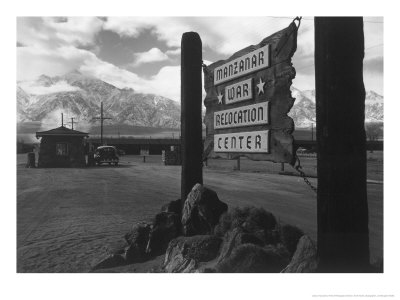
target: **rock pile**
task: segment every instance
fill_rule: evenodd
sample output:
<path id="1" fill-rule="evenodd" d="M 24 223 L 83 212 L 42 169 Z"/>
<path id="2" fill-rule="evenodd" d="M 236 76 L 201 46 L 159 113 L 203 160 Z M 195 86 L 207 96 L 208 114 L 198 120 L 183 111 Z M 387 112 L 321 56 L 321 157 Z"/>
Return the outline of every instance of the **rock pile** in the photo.
<path id="1" fill-rule="evenodd" d="M 212 190 L 197 183 L 192 189 L 182 207 L 180 198 L 163 206 L 161 210 L 150 223 L 143 222 L 134 225 L 129 233 L 125 234 L 125 241 L 114 248 L 108 257 L 95 266 L 94 270 L 102 268 L 109 268 L 126 264 L 143 262 L 165 253 L 164 261 L 160 269 L 164 272 L 218 272 L 224 273 L 273 272 L 315 272 L 318 265 L 315 243 L 298 228 L 294 226 L 279 224 L 273 214 L 261 208 L 249 207 L 228 209 L 228 205 L 218 199 L 217 194 Z"/>

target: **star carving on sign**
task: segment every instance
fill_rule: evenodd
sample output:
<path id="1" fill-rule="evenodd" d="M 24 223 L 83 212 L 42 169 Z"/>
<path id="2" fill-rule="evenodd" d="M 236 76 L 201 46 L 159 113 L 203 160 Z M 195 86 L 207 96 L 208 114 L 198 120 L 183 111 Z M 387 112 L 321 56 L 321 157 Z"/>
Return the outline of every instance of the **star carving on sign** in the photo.
<path id="1" fill-rule="evenodd" d="M 264 93 L 264 89 L 265 81 L 264 83 L 260 77 L 260 80 L 258 84 L 257 85 L 258 91 L 258 95 L 261 95 L 259 94 Z"/>
<path id="2" fill-rule="evenodd" d="M 221 92 L 219 92 L 217 96 L 218 98 L 218 104 L 222 104 L 222 100 L 223 96 Z"/>

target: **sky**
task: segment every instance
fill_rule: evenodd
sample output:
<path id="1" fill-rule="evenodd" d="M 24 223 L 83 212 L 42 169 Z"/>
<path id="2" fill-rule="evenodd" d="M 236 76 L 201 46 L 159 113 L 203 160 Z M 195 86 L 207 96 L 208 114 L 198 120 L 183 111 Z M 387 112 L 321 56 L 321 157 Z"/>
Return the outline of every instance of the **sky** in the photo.
<path id="1" fill-rule="evenodd" d="M 94 76 L 120 88 L 134 88 L 137 92 L 157 94 L 180 102 L 180 45 L 182 33 L 189 31 L 199 32 L 203 45 L 203 60 L 207 65 L 218 60 L 229 58 L 233 53 L 250 45 L 257 44 L 264 38 L 288 26 L 294 17 L 141 17 L 17 17 L 17 81 L 31 81 L 43 74 L 50 76 L 61 75 L 76 70 L 85 75 Z M 372 90 L 383 95 L 383 17 L 366 17 L 364 21 L 365 44 L 364 79 L 366 90 Z M 303 17 L 298 35 L 298 47 L 292 61 L 297 73 L 292 85 L 301 90 L 314 89 L 314 29 L 312 17 Z M 72 89 L 64 83 L 57 89 Z M 28 90 L 30 85 L 25 85 Z"/>

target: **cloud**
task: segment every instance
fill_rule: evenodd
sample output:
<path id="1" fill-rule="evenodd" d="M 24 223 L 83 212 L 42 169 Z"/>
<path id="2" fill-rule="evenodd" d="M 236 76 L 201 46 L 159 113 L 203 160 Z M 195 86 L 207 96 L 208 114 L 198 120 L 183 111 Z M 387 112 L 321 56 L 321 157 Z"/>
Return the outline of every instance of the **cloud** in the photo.
<path id="1" fill-rule="evenodd" d="M 134 61 L 131 66 L 138 66 L 143 64 L 150 63 L 165 61 L 169 59 L 167 55 L 157 48 L 153 48 L 146 52 L 135 53 L 134 56 Z"/>
<path id="2" fill-rule="evenodd" d="M 76 116 L 74 112 L 67 108 L 57 108 L 47 114 L 41 121 L 41 126 L 39 131 L 42 131 L 52 129 L 61 125 L 61 114 L 63 114 L 63 122 L 65 127 L 71 128 L 71 117 L 74 117 L 74 125 L 74 129 L 76 130 L 78 126 L 78 131 L 89 132 L 92 125 L 88 121 L 80 118 Z"/>
<path id="3" fill-rule="evenodd" d="M 199 33 L 202 40 L 204 53 L 209 60 L 226 59 L 235 52 L 250 45 L 259 43 L 264 38 L 288 26 L 291 20 L 262 17 L 151 17 L 65 18 L 17 18 L 17 38 L 18 42 L 17 46 L 17 80 L 29 80 L 44 74 L 51 76 L 62 75 L 75 69 L 103 80 L 120 88 L 128 87 L 140 92 L 158 94 L 179 101 L 180 97 L 180 66 L 163 66 L 155 76 L 145 77 L 100 59 L 93 50 L 101 46 L 96 39 L 97 34 L 104 29 L 113 31 L 124 37 L 138 37 L 143 33 L 150 33 L 169 48 L 164 53 L 158 48 L 153 48 L 146 52 L 136 53 L 133 64 L 139 65 L 146 63 L 166 61 L 170 57 L 172 63 L 180 53 L 181 34 L 188 31 L 195 31 Z M 293 58 L 293 63 L 297 73 L 294 85 L 301 89 L 313 88 L 315 82 L 313 65 L 314 41 L 313 20 L 302 20 L 298 36 L 298 49 Z M 366 86 L 372 83 L 376 86 L 382 81 L 376 80 L 383 71 L 381 62 L 384 48 L 373 46 L 383 43 L 383 24 L 365 23 L 366 47 L 374 47 L 366 50 L 365 69 Z M 212 63 L 205 59 L 203 60 L 208 65 Z M 155 63 L 151 67 L 158 67 Z"/>
<path id="4" fill-rule="evenodd" d="M 78 70 L 84 74 L 90 75 L 98 78 L 119 88 L 131 88 L 140 93 L 148 93 L 160 95 L 179 102 L 180 96 L 180 66 L 166 66 L 160 69 L 160 71 L 155 75 L 149 78 L 143 78 L 134 73 L 98 59 L 94 54 L 93 56 L 86 60 Z"/>
<path id="5" fill-rule="evenodd" d="M 182 34 L 185 32 L 192 31 L 198 32 L 202 40 L 204 46 L 213 49 L 217 52 L 222 54 L 229 55 L 249 45 L 257 43 L 267 36 L 289 25 L 290 20 L 286 19 L 274 19 L 263 17 L 128 17 L 109 17 L 104 24 L 104 29 L 112 30 L 123 36 L 137 37 L 146 29 L 148 30 L 160 40 L 165 42 L 170 47 L 180 47 Z"/>
<path id="6" fill-rule="evenodd" d="M 101 60 L 96 56 L 92 53 L 81 65 L 78 69 L 82 74 L 93 76 L 113 85 L 119 88 L 132 88 L 136 90 L 140 90 L 142 85 L 145 82 L 136 74 L 127 70 L 120 68 L 110 63 Z"/>
<path id="7" fill-rule="evenodd" d="M 158 74 L 149 79 L 145 88 L 145 92 L 150 93 L 158 94 L 176 101 L 180 101 L 180 77 L 181 75 L 180 66 L 166 66 L 161 68 Z"/>
<path id="8" fill-rule="evenodd" d="M 375 57 L 373 58 L 364 60 L 364 72 L 371 73 L 376 73 L 383 74 L 383 57 Z"/>
<path id="9" fill-rule="evenodd" d="M 65 18 L 55 17 L 46 17 L 42 18 L 38 17 L 17 17 L 17 32 L 18 42 L 30 46 L 38 46 L 50 48 L 54 48 L 62 46 L 62 45 L 67 46 L 89 45 L 94 43 L 96 35 L 102 30 L 104 21 L 95 17 L 69 17 Z"/>
<path id="10" fill-rule="evenodd" d="M 150 29 L 154 27 L 152 20 L 152 18 L 142 17 L 108 17 L 104 24 L 104 30 L 110 30 L 116 32 L 122 36 L 129 37 L 137 37 L 146 29 Z"/>
<path id="11" fill-rule="evenodd" d="M 181 48 L 177 48 L 175 49 L 167 50 L 165 53 L 166 55 L 171 56 L 180 55 L 181 53 Z"/>
<path id="12" fill-rule="evenodd" d="M 17 47 L 17 80 L 32 80 L 43 74 L 50 76 L 58 76 L 79 68 L 87 59 L 91 58 L 94 54 L 88 51 L 76 48 L 72 46 L 64 46 L 56 48 L 51 48 L 39 46 L 29 46 L 25 47 Z"/>
<path id="13" fill-rule="evenodd" d="M 44 23 L 43 24 L 45 28 L 53 29 L 53 32 L 57 38 L 69 44 L 85 45 L 90 44 L 94 42 L 95 35 L 102 29 L 103 25 L 103 21 L 98 18 L 94 17 L 69 17 L 67 18 L 62 18 L 61 20 L 58 18 L 43 18 Z"/>
<path id="14" fill-rule="evenodd" d="M 50 86 L 42 86 L 33 81 L 29 82 L 22 82 L 19 84 L 22 88 L 25 91 L 29 94 L 37 95 L 41 95 L 54 93 L 61 92 L 76 91 L 80 90 L 80 88 L 73 86 L 69 85 L 66 81 L 60 81 Z"/>
<path id="15" fill-rule="evenodd" d="M 37 46 L 17 47 L 17 76 L 18 80 L 28 81 L 36 78 L 43 74 L 50 76 L 59 76 L 74 70 L 79 70 L 82 74 L 96 77 L 119 88 L 132 88 L 138 92 L 147 93 L 151 93 L 167 97 L 177 101 L 180 99 L 180 66 L 166 66 L 160 69 L 157 74 L 149 78 L 143 78 L 136 74 L 107 62 L 101 60 L 93 53 L 87 50 L 81 49 L 71 46 L 63 46 L 56 48 Z M 30 92 L 39 94 L 71 89 L 64 84 L 48 87 L 50 88 L 41 88 L 25 84 L 25 88 Z"/>

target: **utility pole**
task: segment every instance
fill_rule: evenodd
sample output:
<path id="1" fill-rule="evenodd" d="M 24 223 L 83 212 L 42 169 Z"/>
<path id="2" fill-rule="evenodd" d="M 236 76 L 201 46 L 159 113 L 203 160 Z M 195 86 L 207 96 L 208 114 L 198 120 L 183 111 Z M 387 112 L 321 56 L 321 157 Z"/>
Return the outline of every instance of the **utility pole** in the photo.
<path id="1" fill-rule="evenodd" d="M 63 124 L 63 113 L 61 113 L 61 127 L 65 126 Z"/>
<path id="2" fill-rule="evenodd" d="M 71 129 L 74 130 L 74 123 L 78 123 L 79 122 L 74 122 L 75 117 L 72 117 L 70 118 L 71 120 L 72 121 L 67 123 L 71 123 Z"/>
<path id="3" fill-rule="evenodd" d="M 369 267 L 369 242 L 366 167 L 366 141 L 364 125 L 365 93 L 363 78 L 364 39 L 363 24 L 363 17 L 315 17 L 315 60 L 317 139 L 318 150 L 317 155 L 318 182 L 317 209 L 319 271 L 331 273 L 336 272 L 366 272 Z"/>
<path id="4" fill-rule="evenodd" d="M 100 117 L 96 117 L 92 119 L 95 120 L 100 120 L 101 122 L 101 145 L 103 145 L 103 124 L 104 120 L 109 119 L 113 119 L 109 117 L 104 117 L 103 110 L 103 102 L 101 102 L 101 112 Z"/>

